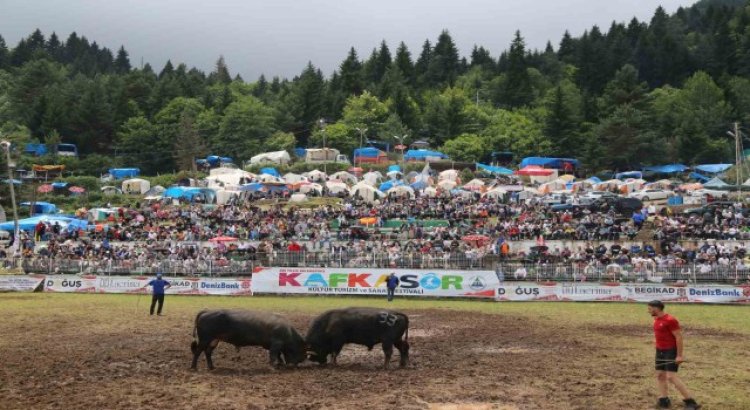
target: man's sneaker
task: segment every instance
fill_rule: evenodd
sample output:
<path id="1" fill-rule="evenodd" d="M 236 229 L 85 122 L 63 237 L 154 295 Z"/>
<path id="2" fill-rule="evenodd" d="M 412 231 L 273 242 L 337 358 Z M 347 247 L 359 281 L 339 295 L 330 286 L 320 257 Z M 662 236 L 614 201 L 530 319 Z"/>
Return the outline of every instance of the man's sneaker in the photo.
<path id="1" fill-rule="evenodd" d="M 697 410 L 701 408 L 701 406 L 700 405 L 696 403 L 694 399 L 685 399 L 684 401 L 683 399 L 684 405 L 684 409 L 687 410 Z"/>
<path id="2" fill-rule="evenodd" d="M 659 398 L 657 404 L 657 408 L 662 409 L 667 409 L 671 407 L 671 400 L 667 397 L 661 397 L 663 398 Z"/>

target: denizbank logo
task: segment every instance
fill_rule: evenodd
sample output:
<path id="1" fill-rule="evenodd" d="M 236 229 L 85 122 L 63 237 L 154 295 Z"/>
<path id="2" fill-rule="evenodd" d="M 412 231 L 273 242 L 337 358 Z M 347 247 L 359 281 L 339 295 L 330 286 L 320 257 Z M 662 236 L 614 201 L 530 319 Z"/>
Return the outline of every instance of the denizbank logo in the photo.
<path id="1" fill-rule="evenodd" d="M 334 288 L 370 288 L 385 287 L 387 282 L 388 274 L 357 273 L 331 273 L 313 272 L 309 273 L 295 272 L 279 272 L 278 281 L 278 287 L 311 287 Z M 441 275 L 434 273 L 428 273 L 423 275 L 411 274 L 398 275 L 400 283 L 399 287 L 405 289 L 421 288 L 427 290 L 463 290 L 466 278 L 469 288 L 477 290 L 483 289 L 487 286 L 480 277 L 468 278 L 457 275 Z"/>

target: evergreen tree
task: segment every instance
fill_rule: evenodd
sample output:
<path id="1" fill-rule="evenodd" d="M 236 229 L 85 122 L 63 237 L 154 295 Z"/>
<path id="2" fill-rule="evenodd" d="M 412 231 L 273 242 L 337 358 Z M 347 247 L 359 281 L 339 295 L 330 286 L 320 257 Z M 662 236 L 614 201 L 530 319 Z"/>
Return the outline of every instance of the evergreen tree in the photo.
<path id="1" fill-rule="evenodd" d="M 114 63 L 116 72 L 120 73 L 120 74 L 124 73 L 128 73 L 131 69 L 131 65 L 129 60 L 129 56 L 127 52 L 122 45 L 118 51 L 117 56 Z"/>
<path id="2" fill-rule="evenodd" d="M 423 44 L 422 50 L 414 66 L 414 74 L 416 82 L 421 88 L 429 84 L 427 76 L 429 67 L 431 62 L 433 51 L 431 44 L 428 39 Z"/>
<path id="3" fill-rule="evenodd" d="M 412 61 L 411 55 L 407 47 L 403 41 L 398 46 L 393 64 L 399 69 L 405 80 L 407 85 L 414 85 L 414 65 Z"/>
<path id="4" fill-rule="evenodd" d="M 358 95 L 362 93 L 363 89 L 363 80 L 362 65 L 357 56 L 356 50 L 352 46 L 347 57 L 342 63 L 340 67 L 341 89 L 346 95 Z"/>
<path id="5" fill-rule="evenodd" d="M 447 30 L 443 30 L 440 35 L 430 58 L 426 74 L 427 84 L 431 86 L 442 86 L 447 85 L 452 86 L 461 71 L 458 53 L 456 46 Z"/>
<path id="6" fill-rule="evenodd" d="M 0 36 L 0 69 L 3 69 L 9 66 L 10 62 L 9 53 L 6 43 L 1 34 Z"/>
<path id="7" fill-rule="evenodd" d="M 172 64 L 171 60 L 167 60 L 167 61 L 161 72 L 160 72 L 158 76 L 159 80 L 165 79 L 164 78 L 172 75 L 174 71 L 174 68 Z"/>
<path id="8" fill-rule="evenodd" d="M 496 100 L 502 107 L 515 108 L 527 105 L 534 99 L 533 91 L 526 61 L 526 53 L 524 40 L 521 36 L 520 31 L 516 31 L 515 37 L 511 45 L 508 55 L 508 66 L 506 76 L 497 93 Z"/>
<path id="9" fill-rule="evenodd" d="M 222 54 L 219 58 L 216 63 L 215 70 L 210 77 L 215 81 L 221 84 L 227 84 L 231 83 L 232 79 L 227 65 Z"/>

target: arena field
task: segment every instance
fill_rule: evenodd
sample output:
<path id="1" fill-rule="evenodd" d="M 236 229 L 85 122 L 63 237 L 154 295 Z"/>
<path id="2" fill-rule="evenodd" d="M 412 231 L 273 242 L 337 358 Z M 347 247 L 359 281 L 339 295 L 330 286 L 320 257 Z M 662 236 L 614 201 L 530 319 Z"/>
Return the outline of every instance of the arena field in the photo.
<path id="1" fill-rule="evenodd" d="M 346 346 L 337 366 L 319 367 L 308 362 L 297 369 L 272 370 L 267 364 L 267 353 L 259 348 L 243 348 L 238 357 L 234 347 L 221 343 L 213 356 L 217 369 L 209 373 L 202 358 L 197 372 L 189 371 L 191 336 L 195 314 L 204 307 L 241 307 L 285 313 L 303 334 L 314 316 L 327 308 L 349 306 L 386 306 L 385 300 L 368 298 L 226 297 L 167 297 L 164 317 L 149 317 L 147 296 L 119 295 L 1 294 L 2 317 L 0 327 L 0 408 L 6 409 L 266 409 L 623 409 L 652 409 L 654 394 L 651 320 L 643 304 L 503 303 L 461 301 L 398 300 L 389 306 L 411 315 L 410 339 L 413 360 L 407 369 L 381 370 L 382 350 Z M 705 409 L 750 409 L 750 366 L 746 357 L 750 339 L 750 311 L 744 306 L 671 305 L 667 310 L 681 320 L 686 336 L 686 355 L 689 361 L 680 371 Z"/>

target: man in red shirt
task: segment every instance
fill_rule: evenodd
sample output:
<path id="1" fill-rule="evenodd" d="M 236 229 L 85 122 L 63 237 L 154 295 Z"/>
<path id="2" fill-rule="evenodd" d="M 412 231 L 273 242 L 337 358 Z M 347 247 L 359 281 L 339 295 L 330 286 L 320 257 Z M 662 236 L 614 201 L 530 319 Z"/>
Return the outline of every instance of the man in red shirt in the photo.
<path id="1" fill-rule="evenodd" d="M 648 312 L 654 319 L 653 327 L 655 336 L 656 360 L 655 364 L 657 383 L 659 393 L 658 408 L 670 408 L 671 402 L 668 396 L 668 384 L 671 383 L 680 393 L 684 399 L 684 409 L 689 410 L 699 409 L 701 406 L 696 403 L 688 389 L 677 375 L 679 365 L 685 361 L 683 354 L 683 336 L 677 319 L 664 312 L 664 304 L 657 299 L 648 303 Z"/>

